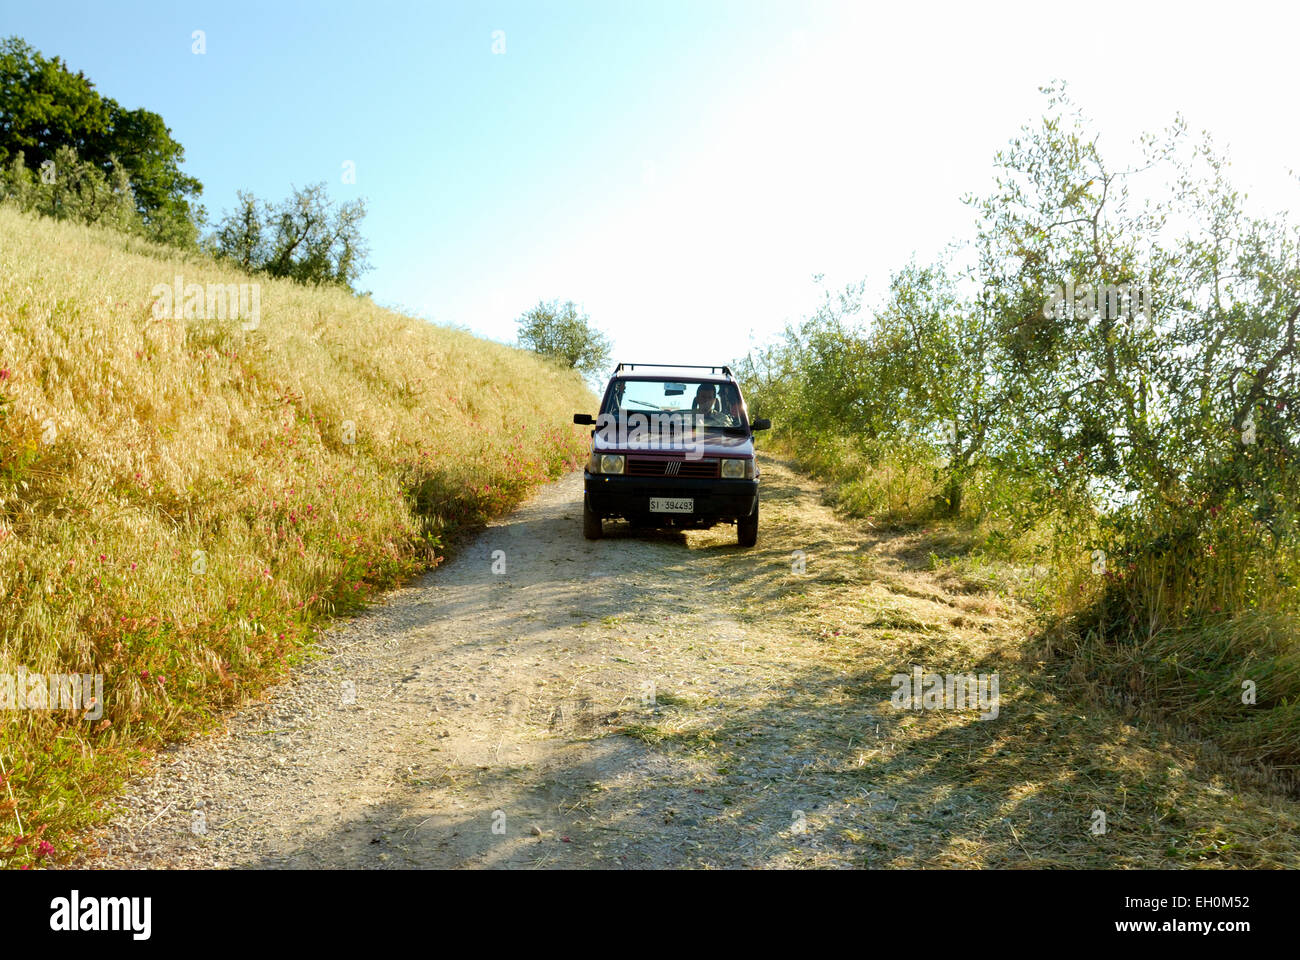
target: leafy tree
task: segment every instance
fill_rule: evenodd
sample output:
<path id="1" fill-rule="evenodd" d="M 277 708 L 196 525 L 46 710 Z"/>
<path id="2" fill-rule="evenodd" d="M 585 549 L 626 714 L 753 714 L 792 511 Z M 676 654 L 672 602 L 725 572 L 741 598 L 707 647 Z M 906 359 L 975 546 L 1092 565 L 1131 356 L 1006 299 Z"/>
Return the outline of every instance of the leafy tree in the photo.
<path id="1" fill-rule="evenodd" d="M 206 220 L 206 210 L 195 201 L 203 189 L 200 181 L 181 172 L 185 149 L 171 137 L 171 132 L 158 114 L 142 109 L 126 111 L 110 100 L 110 130 L 100 149 L 88 158 L 101 165 L 116 157 L 128 175 L 147 234 L 161 242 L 190 247 L 197 245 L 200 231 Z"/>
<path id="2" fill-rule="evenodd" d="M 128 110 L 98 93 L 82 72 L 72 73 L 60 58 L 47 58 L 16 36 L 0 41 L 0 163 L 9 168 L 21 152 L 27 169 L 37 171 L 48 161 L 56 161 L 60 149 L 71 148 L 82 163 L 91 164 L 110 180 L 119 167 L 130 181 L 132 197 L 143 231 L 154 240 L 186 246 L 195 245 L 205 214 L 197 199 L 203 185 L 179 170 L 185 153 L 159 115 L 143 109 Z"/>
<path id="3" fill-rule="evenodd" d="M 755 384 L 749 393 L 756 408 L 816 444 L 831 437 L 846 439 L 870 459 L 907 452 L 911 459 L 935 464 L 936 497 L 951 515 L 961 512 L 965 481 L 987 463 L 999 425 L 1001 397 L 992 360 L 996 345 L 994 321 L 981 305 L 960 297 L 957 280 L 943 263 L 921 266 L 913 263 L 893 275 L 885 303 L 871 311 L 861 302 L 865 284 L 852 285 L 834 297 L 828 293 L 816 312 L 797 326 L 787 326 L 782 340 L 737 365 L 742 379 Z"/>
<path id="4" fill-rule="evenodd" d="M 143 228 L 134 201 L 130 183 L 121 165 L 114 163 L 107 177 L 97 166 L 79 159 L 72 147 L 59 147 L 43 171 L 28 170 L 23 152 L 16 154 L 8 168 L 0 173 L 0 195 L 25 211 L 32 211 L 55 218 L 108 226 L 127 232 L 140 232 Z"/>
<path id="5" fill-rule="evenodd" d="M 82 72 L 72 73 L 59 58 L 46 58 L 18 37 L 0 40 L 0 160 L 8 164 L 18 152 L 25 152 L 29 167 L 38 168 L 45 160 L 52 160 L 58 146 L 69 146 L 88 158 L 110 129 L 109 106 Z"/>
<path id="6" fill-rule="evenodd" d="M 257 199 L 250 193 L 239 190 L 237 206 L 234 211 L 226 214 L 218 224 L 208 243 L 215 255 L 234 262 L 250 273 L 262 269 L 268 260 L 268 240 L 264 224 L 272 219 L 273 211 L 268 203 L 260 211 Z"/>
<path id="7" fill-rule="evenodd" d="M 1050 478 L 1054 504 L 1076 503 L 1076 516 L 1100 506 L 1100 530 L 1146 580 L 1126 590 L 1133 617 L 1153 631 L 1195 609 L 1206 611 L 1247 601 L 1246 578 L 1261 579 L 1259 560 L 1299 534 L 1297 456 L 1300 451 L 1300 231 L 1284 222 L 1251 216 L 1225 176 L 1226 162 L 1207 137 L 1189 150 L 1181 121 L 1161 135 L 1142 138 L 1143 160 L 1132 169 L 1115 169 L 1100 152 L 1098 138 L 1060 90 L 1047 88 L 1053 112 L 999 155 L 999 188 L 981 202 L 980 248 L 999 325 L 998 374 L 1011 400 L 1006 409 L 1019 441 L 1010 453 L 1022 472 Z M 1149 290 L 1148 302 L 1095 302 L 1091 293 L 1128 284 Z M 1064 283 L 1089 293 L 1071 310 L 1047 304 L 1049 289 Z M 1140 179 L 1155 173 L 1171 187 L 1140 204 L 1135 199 Z M 1242 559 L 1236 566 L 1223 560 L 1226 543 Z"/>
<path id="8" fill-rule="evenodd" d="M 1239 452 L 1248 420 L 1287 456 L 1295 455 L 1300 394 L 1300 349 L 1296 331 L 1300 308 L 1300 231 L 1248 215 L 1224 175 L 1226 163 L 1208 140 L 1185 152 L 1181 122 L 1160 138 L 1144 137 L 1145 161 L 1133 170 L 1112 170 L 1063 93 L 1048 88 L 1052 106 L 1062 108 L 999 155 L 999 190 L 979 204 L 985 218 L 979 239 L 1000 324 L 1000 377 L 1008 385 L 1025 465 L 1061 462 L 1059 470 L 1099 481 L 1120 500 L 1147 510 L 1186 499 L 1187 488 L 1224 457 Z M 1099 303 L 1086 299 L 1074 309 L 1049 309 L 1047 291 L 1065 282 L 1085 291 L 1146 287 L 1151 302 Z M 1175 187 L 1169 194 L 1139 205 L 1131 198 L 1130 183 L 1148 172 L 1161 171 Z M 1251 482 L 1268 485 L 1269 477 L 1259 473 Z"/>
<path id="9" fill-rule="evenodd" d="M 1119 619 L 1154 631 L 1185 618 L 1269 601 L 1268 590 L 1296 593 L 1284 557 L 1300 558 L 1300 230 L 1282 220 L 1252 216 L 1226 178 L 1226 161 L 1207 139 L 1189 148 L 1182 123 L 1140 141 L 1140 158 L 1130 169 L 1116 169 L 1103 154 L 1095 132 L 1059 89 L 1047 88 L 1049 112 L 998 153 L 996 189 L 973 203 L 980 216 L 970 267 L 953 275 L 945 264 L 906 267 L 894 275 L 884 303 L 867 312 L 852 288 L 742 365 L 756 409 L 781 418 L 806 462 L 834 472 L 862 457 L 888 474 L 914 477 L 919 443 L 935 452 L 936 485 L 950 513 L 960 513 L 971 485 L 1020 533 L 1052 521 L 1051 548 L 1070 555 L 1100 547 L 1124 570 Z"/>
<path id="10" fill-rule="evenodd" d="M 885 421 L 895 433 L 935 442 L 944 456 L 937 480 L 948 512 L 954 516 L 962 510 L 964 484 L 973 472 L 983 467 L 996 442 L 1005 401 L 993 361 L 996 354 L 995 322 L 984 304 L 960 296 L 957 278 L 952 276 L 943 262 L 921 267 L 914 262 L 892 276 L 887 301 L 875 314 L 872 334 L 877 402 L 889 404 Z"/>
<path id="11" fill-rule="evenodd" d="M 588 316 L 579 313 L 572 300 L 561 304 L 557 301 L 541 302 L 517 319 L 519 344 L 591 377 L 598 377 L 608 367 L 612 353 L 612 345 L 607 337 L 591 325 Z"/>
<path id="12" fill-rule="evenodd" d="M 240 191 L 238 206 L 223 217 L 206 243 L 215 256 L 232 261 L 247 270 L 292 279 L 305 284 L 336 284 L 350 289 L 368 266 L 366 259 L 368 249 L 359 229 L 366 212 L 363 200 L 335 205 L 329 202 L 324 183 L 297 190 L 278 205 L 258 201 L 252 194 Z"/>

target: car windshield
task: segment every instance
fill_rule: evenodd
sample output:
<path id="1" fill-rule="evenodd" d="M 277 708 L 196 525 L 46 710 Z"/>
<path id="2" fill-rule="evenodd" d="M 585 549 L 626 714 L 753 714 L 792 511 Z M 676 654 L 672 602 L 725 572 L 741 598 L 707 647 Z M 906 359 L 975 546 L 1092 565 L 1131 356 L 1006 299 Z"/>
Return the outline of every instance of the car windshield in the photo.
<path id="1" fill-rule="evenodd" d="M 645 415 L 664 414 L 676 415 L 684 420 L 689 415 L 692 422 L 699 426 L 732 427 L 747 427 L 745 411 L 736 385 L 728 382 L 658 379 L 652 380 L 617 380 L 609 394 L 603 413 L 615 415 L 623 419 L 637 413 Z"/>

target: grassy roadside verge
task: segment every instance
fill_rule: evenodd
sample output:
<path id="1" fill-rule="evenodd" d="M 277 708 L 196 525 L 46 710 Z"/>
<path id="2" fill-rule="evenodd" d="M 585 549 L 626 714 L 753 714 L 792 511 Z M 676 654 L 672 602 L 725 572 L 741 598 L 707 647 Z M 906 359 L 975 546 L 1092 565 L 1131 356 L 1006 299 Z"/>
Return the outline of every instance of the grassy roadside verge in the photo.
<path id="1" fill-rule="evenodd" d="M 0 207 L 0 678 L 9 677 L 9 705 L 0 679 L 0 865 L 26 866 L 66 855 L 71 838 L 101 817 L 102 803 L 159 745 L 209 727 L 221 711 L 259 693 L 309 648 L 313 634 L 330 618 L 356 610 L 379 591 L 436 563 L 449 537 L 513 507 L 533 486 L 580 462 L 586 437 L 565 419 L 589 401 L 581 380 L 521 351 L 396 314 L 344 293 L 251 278 L 116 234 L 28 217 Z M 191 317 L 154 316 L 155 286 L 260 282 L 260 316 L 255 326 L 213 316 L 212 304 Z M 23 670 L 30 677 L 75 674 L 102 677 L 102 700 L 89 712 L 43 708 L 37 687 L 16 702 Z"/>
<path id="2" fill-rule="evenodd" d="M 889 463 L 873 463 L 847 455 L 832 443 L 814 443 L 779 432 L 773 439 L 772 450 L 827 485 L 827 501 L 848 516 L 869 520 L 877 527 L 924 535 L 932 573 L 967 588 L 988 587 L 1023 601 L 1036 617 L 1035 653 L 1084 700 L 1118 708 L 1124 718 L 1195 738 L 1221 767 L 1294 793 L 1300 761 L 1300 635 L 1293 615 L 1228 598 L 1188 609 L 1180 622 L 1159 622 L 1144 617 L 1127 599 L 1137 577 L 1157 582 L 1179 568 L 1177 552 L 1149 554 L 1133 568 L 1099 565 L 1091 530 L 1049 519 L 1031 530 L 1018 530 L 998 516 L 995 497 L 986 495 L 977 476 L 960 517 L 949 518 L 935 505 L 940 488 L 930 465 L 902 454 Z M 1224 557 L 1224 572 L 1186 592 L 1216 598 L 1215 585 L 1230 578 L 1232 564 Z M 1279 560 L 1276 596 L 1283 596 L 1286 562 Z"/>

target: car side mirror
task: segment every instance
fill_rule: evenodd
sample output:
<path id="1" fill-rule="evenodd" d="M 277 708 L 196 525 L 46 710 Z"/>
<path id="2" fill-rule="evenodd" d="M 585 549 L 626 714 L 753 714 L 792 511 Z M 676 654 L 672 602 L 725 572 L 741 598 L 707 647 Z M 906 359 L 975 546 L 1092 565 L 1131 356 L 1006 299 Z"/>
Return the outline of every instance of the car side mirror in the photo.
<path id="1" fill-rule="evenodd" d="M 591 415 L 579 413 L 573 415 L 573 423 L 577 425 L 594 425 L 595 421 Z"/>
<path id="2" fill-rule="evenodd" d="M 764 418 L 753 420 L 751 427 L 752 431 L 767 430 L 771 428 L 771 420 Z"/>

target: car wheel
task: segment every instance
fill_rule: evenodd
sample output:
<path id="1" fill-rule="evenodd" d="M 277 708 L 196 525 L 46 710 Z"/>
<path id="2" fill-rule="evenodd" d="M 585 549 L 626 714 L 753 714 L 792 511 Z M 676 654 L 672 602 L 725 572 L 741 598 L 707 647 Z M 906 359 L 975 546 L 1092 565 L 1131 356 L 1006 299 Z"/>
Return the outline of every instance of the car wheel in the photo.
<path id="1" fill-rule="evenodd" d="M 602 538 L 602 519 L 591 509 L 589 498 L 584 496 L 583 513 L 583 534 L 586 539 L 594 540 Z"/>
<path id="2" fill-rule="evenodd" d="M 759 508 L 757 500 L 752 513 L 749 517 L 740 519 L 737 524 L 739 545 L 743 547 L 751 547 L 756 544 L 758 532 Z"/>

